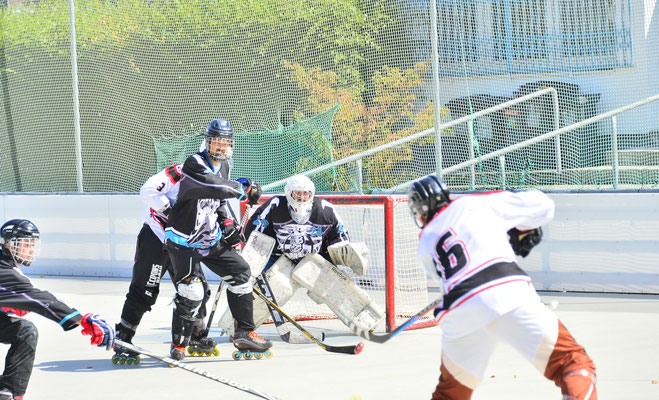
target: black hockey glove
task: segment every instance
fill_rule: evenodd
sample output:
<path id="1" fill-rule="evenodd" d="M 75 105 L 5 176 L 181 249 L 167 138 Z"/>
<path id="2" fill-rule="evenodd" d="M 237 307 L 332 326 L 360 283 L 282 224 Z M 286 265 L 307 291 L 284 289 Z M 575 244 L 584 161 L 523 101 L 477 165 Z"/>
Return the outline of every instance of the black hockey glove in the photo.
<path id="1" fill-rule="evenodd" d="M 236 228 L 235 223 L 232 219 L 228 219 L 223 222 L 223 237 L 225 242 L 230 246 L 236 249 L 241 243 L 245 241 L 244 235 Z"/>
<path id="2" fill-rule="evenodd" d="M 515 254 L 524 257 L 526 257 L 534 247 L 540 243 L 542 238 L 542 229 L 540 227 L 526 231 L 521 231 L 515 228 L 508 231 L 509 241 Z"/>
<path id="3" fill-rule="evenodd" d="M 258 183 L 254 182 L 247 178 L 239 178 L 237 181 L 243 185 L 249 205 L 253 206 L 257 204 L 262 194 L 262 189 Z"/>

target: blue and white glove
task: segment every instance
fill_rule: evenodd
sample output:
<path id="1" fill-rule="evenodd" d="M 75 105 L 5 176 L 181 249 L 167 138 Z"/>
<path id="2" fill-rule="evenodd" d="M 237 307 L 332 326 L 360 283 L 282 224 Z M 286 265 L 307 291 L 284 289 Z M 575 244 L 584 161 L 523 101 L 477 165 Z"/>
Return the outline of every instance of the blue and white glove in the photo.
<path id="1" fill-rule="evenodd" d="M 82 331 L 82 335 L 91 335 L 91 344 L 100 347 L 105 346 L 107 351 L 115 346 L 115 329 L 110 325 L 97 314 L 88 313 L 84 315 L 81 321 Z"/>

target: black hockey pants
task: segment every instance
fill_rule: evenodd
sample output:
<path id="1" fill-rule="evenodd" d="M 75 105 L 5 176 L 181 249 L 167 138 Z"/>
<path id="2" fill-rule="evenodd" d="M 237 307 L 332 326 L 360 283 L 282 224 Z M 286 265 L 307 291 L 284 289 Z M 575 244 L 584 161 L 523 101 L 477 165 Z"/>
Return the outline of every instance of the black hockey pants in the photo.
<path id="1" fill-rule="evenodd" d="M 166 271 L 170 271 L 171 278 L 171 264 L 168 254 L 164 249 L 163 244 L 148 225 L 144 224 L 138 236 L 131 282 L 121 314 L 121 319 L 131 325 L 129 328 L 134 331 L 139 324 L 145 312 L 150 311 L 159 294 L 160 282 Z"/>
<path id="2" fill-rule="evenodd" d="M 236 321 L 238 330 L 251 330 L 255 328 L 253 320 L 253 296 L 251 292 L 251 285 L 247 285 L 251 276 L 250 267 L 241 255 L 234 249 L 222 243 L 208 251 L 202 253 L 198 250 L 184 247 L 168 242 L 167 247 L 172 263 L 174 274 L 174 281 L 177 286 L 183 282 L 189 282 L 193 279 L 198 278 L 207 283 L 200 265 L 200 261 L 214 273 L 220 276 L 229 286 L 227 292 L 228 305 Z M 249 291 L 245 293 L 237 293 L 232 289 L 240 285 L 249 286 Z M 203 300 L 202 311 L 210 296 L 206 295 Z M 176 324 L 173 323 L 173 329 Z"/>
<path id="3" fill-rule="evenodd" d="M 0 313 L 0 343 L 9 344 L 10 347 L 5 359 L 5 368 L 0 380 L 0 388 L 5 388 L 10 390 L 16 396 L 21 396 L 25 394 L 33 367 L 38 337 L 37 329 L 31 321 L 14 317 L 10 317 L 3 313 Z"/>

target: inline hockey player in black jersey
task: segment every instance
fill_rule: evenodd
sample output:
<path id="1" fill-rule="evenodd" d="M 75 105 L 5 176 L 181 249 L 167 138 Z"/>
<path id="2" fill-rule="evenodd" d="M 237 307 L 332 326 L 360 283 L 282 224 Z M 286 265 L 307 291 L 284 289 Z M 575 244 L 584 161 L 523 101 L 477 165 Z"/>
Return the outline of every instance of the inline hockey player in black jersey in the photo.
<path id="1" fill-rule="evenodd" d="M 236 334 L 233 338 L 233 343 L 238 349 L 260 352 L 265 352 L 273 345 L 256 334 L 252 317 L 253 302 L 250 267 L 235 249 L 244 239 L 234 221 L 228 217 L 225 200 L 229 198 L 246 199 L 254 205 L 261 196 L 261 187 L 247 179 L 236 181 L 228 180 L 230 166 L 227 157 L 234 147 L 233 130 L 226 120 L 212 120 L 206 131 L 206 150 L 188 157 L 183 165 L 177 201 L 170 212 L 165 234 L 166 246 L 172 265 L 177 293 L 174 300 L 175 306 L 173 314 L 171 356 L 178 360 L 185 358 L 185 347 L 189 345 L 198 313 L 209 297 L 200 265 L 201 261 L 228 284 L 227 296 L 230 309 L 236 317 Z"/>
<path id="2" fill-rule="evenodd" d="M 65 331 L 71 330 L 80 325 L 83 335 L 91 335 L 91 344 L 108 349 L 114 347 L 115 335 L 114 329 L 98 315 L 89 313 L 84 315 L 59 300 L 51 293 L 35 288 L 28 277 L 21 272 L 20 268 L 30 266 L 38 256 L 40 245 L 40 232 L 32 222 L 24 219 L 11 219 L 0 227 L 0 323 L 0 342 L 11 345 L 5 360 L 5 368 L 0 380 L 0 400 L 22 399 L 26 391 L 34 364 L 38 333 L 34 324 L 30 320 L 20 318 L 31 311 L 35 312 L 60 324 Z"/>
<path id="3" fill-rule="evenodd" d="M 288 179 L 284 196 L 275 196 L 268 200 L 255 211 L 246 226 L 245 234 L 248 238 L 255 230 L 276 239 L 272 257 L 257 281 L 258 285 L 267 285 L 277 304 L 281 307 L 301 288 L 306 289 L 307 295 L 319 304 L 324 303 L 348 326 L 355 325 L 367 331 L 374 329 L 384 318 L 384 314 L 363 289 L 354 283 L 351 274 L 364 275 L 367 269 L 367 250 L 365 244 L 351 241 L 347 230 L 333 204 L 325 200 L 315 197 L 315 185 L 307 176 L 298 175 Z M 254 307 L 254 321 L 257 327 L 270 316 L 268 309 L 264 302 L 257 298 Z M 219 326 L 231 336 L 233 323 L 230 313 L 226 312 L 220 320 Z"/>

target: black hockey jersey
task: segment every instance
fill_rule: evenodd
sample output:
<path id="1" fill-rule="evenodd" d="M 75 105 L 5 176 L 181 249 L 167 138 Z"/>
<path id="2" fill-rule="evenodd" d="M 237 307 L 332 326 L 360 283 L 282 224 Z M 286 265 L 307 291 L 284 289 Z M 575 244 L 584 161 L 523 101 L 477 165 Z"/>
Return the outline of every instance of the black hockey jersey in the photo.
<path id="1" fill-rule="evenodd" d="M 298 261 L 308 254 L 318 253 L 329 260 L 327 247 L 333 244 L 350 240 L 348 232 L 336 211 L 334 205 L 327 201 L 316 197 L 313 201 L 312 211 L 308 221 L 304 224 L 298 224 L 292 219 L 288 209 L 288 204 L 285 196 L 275 196 L 261 205 L 251 217 L 245 229 L 245 236 L 249 237 L 252 231 L 256 230 L 272 237 L 276 238 L 277 244 L 273 252 L 274 255 L 285 255 L 293 261 Z"/>
<path id="2" fill-rule="evenodd" d="M 35 312 L 45 317 L 58 323 L 65 330 L 70 330 L 76 327 L 82 319 L 80 312 L 57 299 L 54 295 L 49 292 L 35 288 L 28 277 L 24 275 L 20 269 L 16 267 L 11 257 L 0 250 L 0 307 L 10 309 Z"/>
<path id="3" fill-rule="evenodd" d="M 223 162 L 217 169 L 209 160 L 205 152 L 199 152 L 187 158 L 182 168 L 177 201 L 170 212 L 164 238 L 182 246 L 203 249 L 213 247 L 221 237 L 220 223 L 227 218 L 227 211 L 224 199 L 235 197 L 239 199 L 245 198 L 245 193 L 241 183 L 229 180 L 230 166 L 228 162 Z"/>

